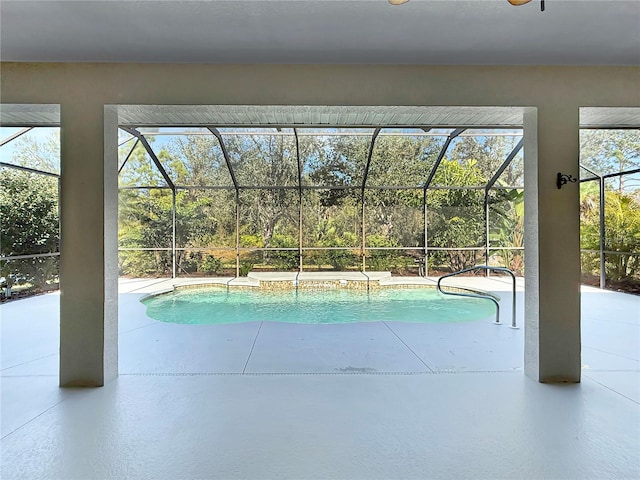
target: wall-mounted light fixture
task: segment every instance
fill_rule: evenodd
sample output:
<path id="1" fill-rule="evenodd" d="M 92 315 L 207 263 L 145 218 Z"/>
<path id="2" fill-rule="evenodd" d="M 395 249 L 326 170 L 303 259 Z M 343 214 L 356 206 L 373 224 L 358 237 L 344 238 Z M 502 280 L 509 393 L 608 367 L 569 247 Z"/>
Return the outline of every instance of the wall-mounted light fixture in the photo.
<path id="1" fill-rule="evenodd" d="M 563 174 L 560 172 L 557 173 L 557 177 L 556 184 L 558 189 L 561 189 L 563 185 L 567 184 L 568 183 L 576 183 L 577 181 L 578 180 L 571 175 L 565 174 Z"/>

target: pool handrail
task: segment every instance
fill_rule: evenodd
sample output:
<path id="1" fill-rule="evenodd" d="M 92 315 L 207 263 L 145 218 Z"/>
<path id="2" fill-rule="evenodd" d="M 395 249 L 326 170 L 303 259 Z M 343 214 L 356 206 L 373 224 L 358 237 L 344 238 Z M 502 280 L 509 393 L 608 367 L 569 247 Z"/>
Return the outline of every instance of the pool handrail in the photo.
<path id="1" fill-rule="evenodd" d="M 444 275 L 438 278 L 437 285 L 437 290 L 444 295 L 461 296 L 486 299 L 491 300 L 496 306 L 496 321 L 493 323 L 500 325 L 500 306 L 494 295 L 487 293 L 449 292 L 442 289 L 441 283 L 443 279 L 474 271 L 479 270 L 504 272 L 509 274 L 512 278 L 512 317 L 511 328 L 518 329 L 516 322 L 516 280 L 514 272 L 507 268 L 503 267 L 494 267 L 482 265 L 466 268 L 455 272 Z"/>

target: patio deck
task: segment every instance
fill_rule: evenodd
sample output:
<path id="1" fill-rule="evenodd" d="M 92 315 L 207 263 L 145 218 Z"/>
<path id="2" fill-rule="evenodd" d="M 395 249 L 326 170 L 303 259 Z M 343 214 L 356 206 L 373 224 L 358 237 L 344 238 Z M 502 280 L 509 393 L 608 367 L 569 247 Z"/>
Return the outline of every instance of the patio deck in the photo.
<path id="1" fill-rule="evenodd" d="M 121 280 L 119 378 L 100 389 L 58 389 L 58 294 L 51 294 L 5 304 L 1 307 L 1 384 L 2 478 L 464 478 L 640 478 L 640 297 L 582 287 L 583 382 L 576 385 L 540 385 L 523 375 L 523 331 L 491 324 L 491 319 L 451 324 L 416 324 L 385 322 L 333 325 L 296 325 L 255 321 L 243 324 L 187 326 L 161 323 L 147 318 L 139 299 L 143 294 L 171 286 L 172 280 Z M 510 311 L 510 281 L 503 278 L 456 278 L 454 284 L 479 288 L 499 294 L 506 317 Z M 519 326 L 523 324 L 523 287 L 520 279 L 518 291 Z"/>

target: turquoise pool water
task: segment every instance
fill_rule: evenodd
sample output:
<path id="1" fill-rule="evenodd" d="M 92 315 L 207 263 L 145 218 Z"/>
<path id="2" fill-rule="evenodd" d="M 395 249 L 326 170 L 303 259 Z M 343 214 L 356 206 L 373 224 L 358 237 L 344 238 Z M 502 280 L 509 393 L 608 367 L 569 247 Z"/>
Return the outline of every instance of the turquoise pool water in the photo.
<path id="1" fill-rule="evenodd" d="M 204 288 L 179 290 L 143 300 L 149 317 L 159 321 L 184 324 L 226 324 L 256 321 L 270 321 L 309 324 L 343 323 L 377 321 L 430 322 L 453 322 L 478 320 L 495 314 L 495 306 L 489 301 L 480 299 L 442 296 L 433 289 L 420 288 L 402 289 L 377 289 L 370 292 L 344 289 L 326 290 L 295 290 L 279 292 L 259 290 L 228 290 L 224 288 Z"/>

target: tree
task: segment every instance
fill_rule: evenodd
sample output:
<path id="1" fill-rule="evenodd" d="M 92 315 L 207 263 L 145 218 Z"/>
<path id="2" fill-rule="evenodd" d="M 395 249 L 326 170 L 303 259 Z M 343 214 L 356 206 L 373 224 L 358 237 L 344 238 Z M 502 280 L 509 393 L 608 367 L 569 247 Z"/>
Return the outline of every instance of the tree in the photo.
<path id="1" fill-rule="evenodd" d="M 607 251 L 619 252 L 619 254 L 610 254 L 606 255 L 605 269 L 607 278 L 616 282 L 628 280 L 640 273 L 640 198 L 636 195 L 632 195 L 609 189 L 605 194 L 605 247 Z M 581 248 L 589 250 L 600 250 L 600 227 L 599 194 L 596 183 L 583 187 L 581 194 Z M 585 265 L 593 273 L 599 269 L 599 264 L 595 259 Z"/>
<path id="2" fill-rule="evenodd" d="M 483 177 L 489 179 L 505 161 L 516 145 L 519 139 L 517 136 L 503 136 L 487 135 L 485 136 L 471 136 L 457 137 L 455 144 L 448 155 L 449 159 L 461 162 L 475 160 L 477 166 L 482 173 Z M 510 186 L 518 186 L 523 184 L 523 166 L 521 161 L 516 157 L 501 175 L 501 179 L 504 184 Z"/>
<path id="3" fill-rule="evenodd" d="M 493 246 L 515 247 L 520 248 L 524 247 L 524 189 L 510 189 L 508 190 L 496 190 L 489 196 L 490 218 L 490 241 Z M 513 271 L 518 275 L 522 275 L 524 270 L 524 260 L 522 250 L 505 249 L 497 251 L 497 255 L 501 258 L 503 266 Z"/>
<path id="4" fill-rule="evenodd" d="M 406 247 L 423 245 L 424 232 L 423 186 L 442 146 L 433 138 L 422 135 L 403 135 L 401 136 L 379 136 L 376 141 L 367 183 L 371 187 L 414 187 L 385 189 L 370 188 L 365 191 L 365 223 L 368 237 L 375 235 L 386 239 L 386 244 Z M 367 237 L 367 245 L 381 242 L 379 237 L 373 242 Z"/>
<path id="5" fill-rule="evenodd" d="M 207 187 L 230 185 L 231 179 L 216 138 L 203 136 L 178 137 L 158 148 L 151 136 L 149 140 L 160 162 L 173 184 L 189 188 L 176 190 L 176 260 L 178 269 L 187 273 L 202 271 L 211 272 L 215 262 L 196 250 L 183 250 L 235 245 L 235 200 L 229 189 L 207 189 Z M 146 251 L 126 250 L 120 253 L 121 273 L 136 275 L 171 272 L 172 261 L 169 250 L 172 244 L 172 193 L 164 178 L 143 147 L 139 145 L 131 155 L 120 175 L 120 185 L 125 187 L 138 186 L 162 186 L 162 189 L 120 189 L 119 230 L 120 246 L 127 248 L 153 248 L 165 250 Z M 127 154 L 130 148 L 123 148 L 121 155 Z"/>
<path id="6" fill-rule="evenodd" d="M 240 247 L 255 250 L 250 253 L 241 252 L 242 258 L 251 263 L 265 263 L 284 269 L 297 269 L 301 227 L 305 262 L 315 263 L 320 268 L 358 268 L 362 263 L 363 225 L 369 264 L 404 271 L 424 245 L 423 186 L 442 147 L 443 139 L 412 131 L 390 134 L 383 131 L 376 139 L 365 184 L 365 174 L 374 129 L 352 132 L 342 129 L 328 129 L 323 134 L 299 129 L 297 145 L 292 132 L 249 129 L 220 130 L 237 185 Z M 213 135 L 163 137 L 162 148 L 158 148 L 158 158 L 178 188 L 176 196 L 176 234 L 179 246 L 204 250 L 235 246 L 236 222 L 236 190 L 220 145 Z M 451 188 L 428 190 L 430 245 L 455 248 L 484 245 L 483 191 L 459 188 L 471 185 L 484 185 L 512 149 L 512 140 L 472 137 L 465 137 L 442 163 L 432 184 Z M 121 213 L 121 245 L 169 248 L 171 240 L 171 207 L 169 190 L 123 191 Z M 164 181 L 144 151 L 137 149 L 121 175 L 121 185 L 162 185 Z M 476 262 L 477 252 L 458 250 L 440 254 L 440 261 L 454 268 Z M 198 271 L 203 260 L 199 253 L 178 251 L 179 268 Z M 166 253 L 155 253 L 158 267 L 167 269 Z M 507 170 L 504 175 L 519 179 L 521 165 Z M 123 256 L 149 258 L 152 254 L 123 252 Z"/>
<path id="7" fill-rule="evenodd" d="M 58 252 L 59 247 L 58 186 L 58 179 L 39 174 L 4 168 L 0 177 L 0 249 L 1 256 L 15 256 Z M 55 279 L 58 266 L 58 257 L 40 257 L 29 259 L 20 259 L 3 262 L 2 269 L 8 284 L 14 282 L 19 284 L 30 283 L 41 289 L 46 289 L 50 280 Z"/>
<path id="8" fill-rule="evenodd" d="M 21 171 L 9 168 L 3 168 L 0 180 L 0 249 L 2 256 L 10 256 L 57 252 L 59 247 L 58 182 L 55 177 Z M 15 148 L 8 163 L 51 173 L 59 173 L 60 154 L 59 129 L 44 129 L 45 135 L 34 135 L 32 131 L 16 139 L 13 144 Z M 0 276 L 5 277 L 7 283 L 31 284 L 40 289 L 48 289 L 57 279 L 59 261 L 57 257 L 39 257 L 0 262 Z"/>
<path id="9" fill-rule="evenodd" d="M 41 131 L 44 130 L 44 135 L 40 134 L 33 134 L 29 132 L 21 136 L 12 142 L 14 149 L 9 162 L 15 165 L 23 166 L 42 171 L 56 174 L 60 172 L 60 141 L 59 128 L 51 129 L 48 128 L 44 129 L 39 128 L 31 132 Z"/>
<path id="10" fill-rule="evenodd" d="M 454 249 L 470 247 L 478 247 L 484 244 L 485 236 L 483 203 L 484 191 L 471 189 L 457 188 L 472 185 L 481 185 L 487 182 L 475 161 L 471 160 L 461 164 L 457 161 L 444 159 L 441 164 L 434 178 L 434 184 L 446 186 L 454 188 L 429 190 L 427 195 L 428 209 L 428 238 L 430 246 Z M 444 254 L 435 254 L 435 260 L 446 258 L 451 269 L 455 271 L 476 265 L 479 258 L 479 250 L 449 250 Z"/>
<path id="11" fill-rule="evenodd" d="M 605 192 L 605 243 L 606 249 L 622 253 L 618 255 L 607 255 L 607 274 L 609 278 L 619 281 L 637 275 L 640 271 L 640 231 L 640 204 L 634 197 L 618 192 Z M 637 255 L 625 255 L 625 253 L 634 253 Z"/>
<path id="12" fill-rule="evenodd" d="M 621 172 L 640 167 L 640 130 L 612 130 L 598 129 L 596 130 L 581 130 L 580 139 L 580 163 L 601 175 Z M 624 189 L 624 176 L 618 178 L 618 189 L 621 193 Z"/>
<path id="13" fill-rule="evenodd" d="M 297 162 L 295 156 L 295 146 L 290 140 L 280 135 L 249 135 L 225 137 L 225 142 L 238 183 L 243 188 L 240 197 L 241 216 L 244 227 L 241 234 L 260 235 L 265 248 L 271 247 L 271 240 L 275 233 L 289 235 L 297 239 L 298 195 L 295 188 L 298 182 Z M 279 188 L 254 188 L 263 186 L 278 187 L 290 187 L 289 189 Z M 269 257 L 266 253 L 265 260 Z"/>

